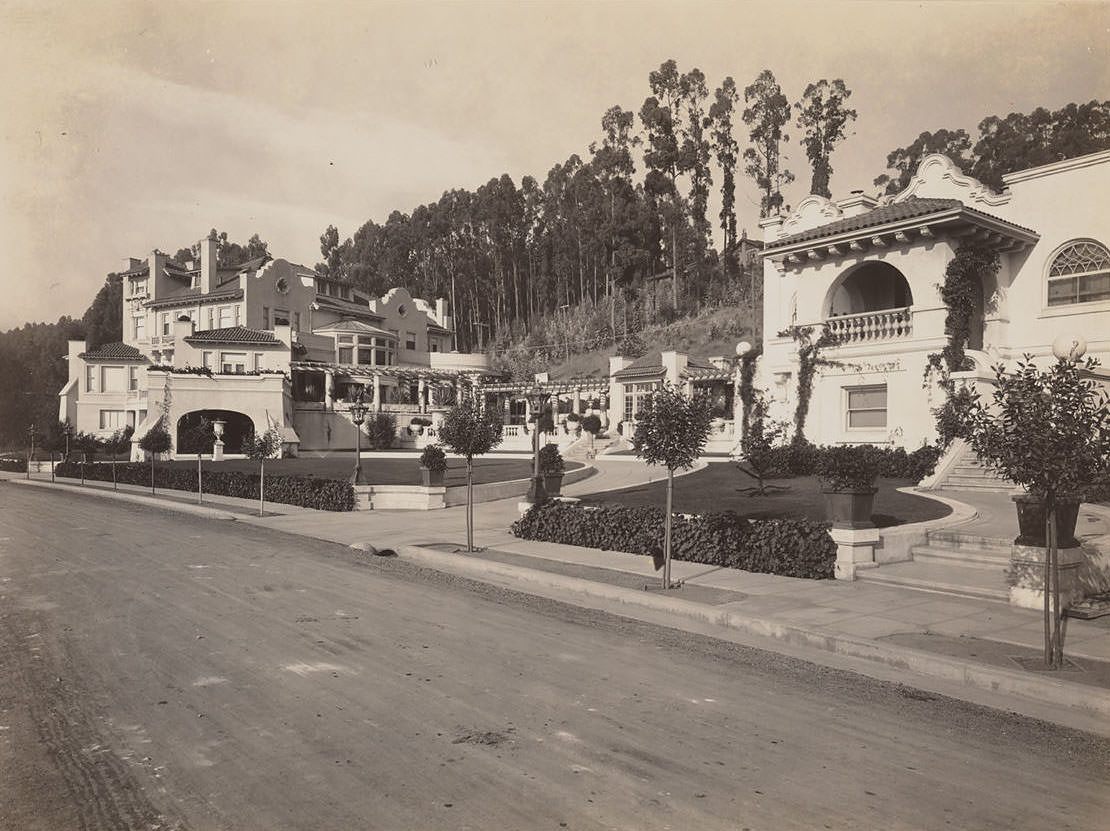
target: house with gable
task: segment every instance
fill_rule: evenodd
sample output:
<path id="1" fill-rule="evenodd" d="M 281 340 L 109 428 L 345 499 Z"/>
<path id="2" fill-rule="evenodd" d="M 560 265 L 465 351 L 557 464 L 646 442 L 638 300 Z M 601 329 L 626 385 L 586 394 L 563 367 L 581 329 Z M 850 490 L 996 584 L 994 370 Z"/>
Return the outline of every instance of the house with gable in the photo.
<path id="1" fill-rule="evenodd" d="M 970 363 L 952 379 L 986 391 L 999 361 L 1011 364 L 1027 353 L 1043 364 L 1053 361 L 1053 343 L 1060 337 L 1086 341 L 1088 355 L 1110 364 L 1110 209 L 1104 197 L 1110 185 L 1110 150 L 1005 175 L 1001 194 L 965 175 L 944 155 L 927 155 L 904 191 L 879 200 L 857 191 L 836 201 L 819 196 L 806 197 L 791 215 L 764 219 L 764 335 L 760 385 L 775 399 L 775 417 L 792 421 L 799 393 L 799 331 L 813 341 L 826 331 L 828 344 L 819 350 L 804 433 L 817 444 L 869 443 L 914 449 L 936 438 L 933 410 L 943 404 L 943 391 L 926 377 L 929 356 L 944 349 L 946 308 L 940 292 L 946 269 L 964 243 L 975 242 L 998 253 L 1000 268 L 974 286 L 974 312 L 965 350 Z"/>

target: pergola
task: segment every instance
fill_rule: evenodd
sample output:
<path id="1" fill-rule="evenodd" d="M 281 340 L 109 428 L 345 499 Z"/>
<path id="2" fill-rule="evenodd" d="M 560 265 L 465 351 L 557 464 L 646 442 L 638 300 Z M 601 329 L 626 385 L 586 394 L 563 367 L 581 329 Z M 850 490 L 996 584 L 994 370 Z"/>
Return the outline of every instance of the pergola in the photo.
<path id="1" fill-rule="evenodd" d="M 290 364 L 291 373 L 323 373 L 325 380 L 324 395 L 323 399 L 329 407 L 333 405 L 336 379 L 349 382 L 368 382 L 372 392 L 372 405 L 379 411 L 383 405 L 381 392 L 384 380 L 395 386 L 417 382 L 417 403 L 422 409 L 426 403 L 426 394 L 429 389 L 450 389 L 456 401 L 462 388 L 477 389 L 483 378 L 496 377 L 486 373 L 469 369 L 446 369 L 403 365 L 373 366 L 314 361 L 295 361 Z"/>

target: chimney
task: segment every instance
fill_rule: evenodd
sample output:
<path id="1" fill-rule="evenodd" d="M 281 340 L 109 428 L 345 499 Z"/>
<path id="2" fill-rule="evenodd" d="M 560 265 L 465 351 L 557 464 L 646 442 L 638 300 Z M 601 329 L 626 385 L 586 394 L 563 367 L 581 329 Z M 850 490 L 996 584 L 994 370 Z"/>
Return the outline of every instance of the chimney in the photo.
<path id="1" fill-rule="evenodd" d="M 217 254 L 218 240 L 213 233 L 199 242 L 200 254 L 200 290 L 202 294 L 206 294 L 213 290 L 216 276 L 217 264 Z"/>
<path id="2" fill-rule="evenodd" d="M 688 360 L 688 355 L 674 350 L 670 350 L 661 352 L 661 360 L 666 376 L 666 380 L 673 385 L 679 385 L 681 381 L 681 373 L 685 370 Z"/>
<path id="3" fill-rule="evenodd" d="M 449 328 L 447 308 L 447 300 L 444 298 L 438 298 L 436 301 L 436 309 L 435 316 L 438 323 L 445 328 Z"/>

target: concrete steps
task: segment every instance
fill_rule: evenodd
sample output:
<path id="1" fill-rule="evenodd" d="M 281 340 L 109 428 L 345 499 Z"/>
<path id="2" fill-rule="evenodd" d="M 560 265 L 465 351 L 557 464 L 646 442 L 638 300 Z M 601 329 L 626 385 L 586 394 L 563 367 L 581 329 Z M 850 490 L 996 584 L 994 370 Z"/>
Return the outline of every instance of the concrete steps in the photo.
<path id="1" fill-rule="evenodd" d="M 862 580 L 938 594 L 1005 602 L 1009 599 L 1007 575 L 1010 564 L 1011 543 L 1007 540 L 964 534 L 952 531 L 928 531 L 926 544 L 912 547 L 912 561 L 882 565 L 877 568 L 857 572 L 857 577 Z"/>
<path id="2" fill-rule="evenodd" d="M 1000 492 L 1009 492 L 1016 486 L 994 469 L 985 466 L 980 463 L 972 450 L 967 448 L 938 486 L 954 489 Z"/>

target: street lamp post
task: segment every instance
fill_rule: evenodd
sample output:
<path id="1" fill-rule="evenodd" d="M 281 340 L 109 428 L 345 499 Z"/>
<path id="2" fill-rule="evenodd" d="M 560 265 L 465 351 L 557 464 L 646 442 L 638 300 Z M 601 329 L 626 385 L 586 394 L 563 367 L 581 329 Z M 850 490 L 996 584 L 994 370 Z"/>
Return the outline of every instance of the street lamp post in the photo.
<path id="1" fill-rule="evenodd" d="M 533 441 L 534 467 L 532 481 L 526 499 L 528 503 L 537 504 L 547 501 L 548 497 L 543 478 L 540 473 L 539 464 L 539 445 L 540 421 L 543 409 L 550 397 L 550 393 L 537 385 L 525 393 L 526 398 L 533 415 Z"/>
<path id="2" fill-rule="evenodd" d="M 30 442 L 30 448 L 27 460 L 26 473 L 26 478 L 29 479 L 32 460 L 34 453 L 34 441 L 36 429 L 33 423 L 29 427 L 28 431 Z"/>
<path id="3" fill-rule="evenodd" d="M 361 463 L 361 426 L 364 422 L 368 409 L 364 401 L 364 394 L 361 388 L 350 408 L 350 414 L 352 421 L 356 427 L 356 456 L 352 482 L 356 485 L 366 484 L 363 478 Z"/>

